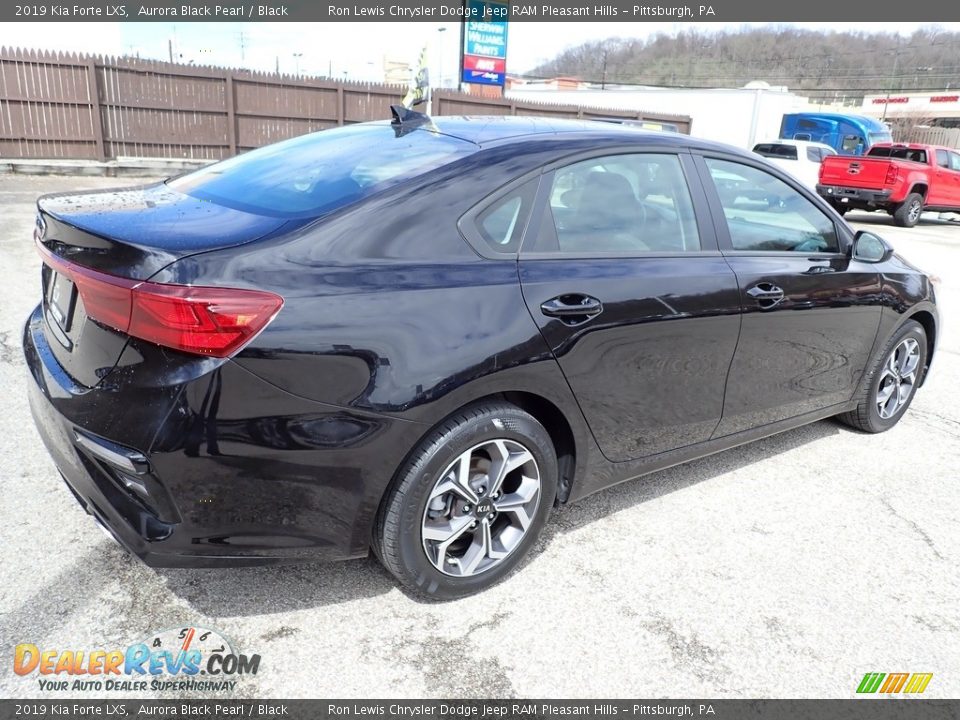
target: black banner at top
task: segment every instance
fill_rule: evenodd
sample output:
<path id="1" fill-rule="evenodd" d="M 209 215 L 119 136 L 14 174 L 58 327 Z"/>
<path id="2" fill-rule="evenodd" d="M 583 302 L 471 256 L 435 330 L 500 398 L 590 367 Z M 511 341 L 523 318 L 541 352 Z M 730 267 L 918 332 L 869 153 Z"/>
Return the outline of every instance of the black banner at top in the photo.
<path id="1" fill-rule="evenodd" d="M 120 0 L 39 0 L 35 2 L 3 3 L 0 7 L 0 22 L 32 21 L 51 22 L 105 21 L 140 22 L 162 21 L 191 22 L 345 21 L 448 22 L 461 19 L 465 11 L 463 2 L 456 0 L 262 0 L 258 2 L 186 0 L 137 0 L 131 3 Z M 749 22 L 862 21 L 867 13 L 870 21 L 902 21 L 934 23 L 960 21 L 960 3 L 940 0 L 913 0 L 909 3 L 873 3 L 866 7 L 861 3 L 826 0 L 805 0 L 799 3 L 761 2 L 754 0 L 698 0 L 691 2 L 664 0 L 601 0 L 597 2 L 582 0 L 553 0 L 549 2 L 506 2 L 509 21 L 587 22 L 592 21 L 632 23 L 655 22 Z"/>

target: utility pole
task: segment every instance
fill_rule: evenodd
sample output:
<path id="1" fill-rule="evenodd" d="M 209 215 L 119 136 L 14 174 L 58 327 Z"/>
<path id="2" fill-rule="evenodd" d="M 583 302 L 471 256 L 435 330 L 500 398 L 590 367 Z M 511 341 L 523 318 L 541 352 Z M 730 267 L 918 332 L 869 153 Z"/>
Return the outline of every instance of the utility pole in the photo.
<path id="1" fill-rule="evenodd" d="M 891 87 L 898 74 L 900 51 L 900 38 L 898 34 L 897 39 L 897 47 L 895 51 L 895 56 L 894 65 L 890 82 L 888 84 L 888 90 L 887 90 L 882 119 L 885 123 L 891 94 Z"/>

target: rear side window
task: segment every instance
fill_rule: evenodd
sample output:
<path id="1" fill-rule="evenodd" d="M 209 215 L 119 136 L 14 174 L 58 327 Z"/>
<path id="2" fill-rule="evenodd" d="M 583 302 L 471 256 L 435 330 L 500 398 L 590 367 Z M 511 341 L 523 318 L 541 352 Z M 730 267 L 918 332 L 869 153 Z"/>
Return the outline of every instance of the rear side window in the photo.
<path id="1" fill-rule="evenodd" d="M 754 152 L 766 157 L 787 159 L 794 160 L 798 159 L 797 147 L 792 145 L 767 143 L 758 145 L 754 148 Z"/>
<path id="2" fill-rule="evenodd" d="M 873 157 L 885 157 L 921 163 L 927 163 L 927 155 L 925 151 L 920 149 L 913 149 L 905 147 L 874 147 L 866 154 Z"/>
<path id="3" fill-rule="evenodd" d="M 806 152 L 807 160 L 816 163 L 820 163 L 822 159 L 821 153 L 821 149 L 814 147 L 807 147 Z"/>
<path id="4" fill-rule="evenodd" d="M 949 153 L 945 150 L 935 150 L 936 158 L 936 164 L 941 167 L 946 168 L 950 168 Z"/>
<path id="5" fill-rule="evenodd" d="M 289 218 L 315 217 L 351 203 L 401 181 L 431 171 L 474 152 L 477 148 L 473 143 L 422 129 L 400 134 L 389 123 L 348 126 L 310 134 L 254 150 L 169 181 L 169 187 L 202 200 L 256 214 Z"/>
<path id="6" fill-rule="evenodd" d="M 593 158 L 555 170 L 547 204 L 533 251 L 537 252 L 594 256 L 617 254 L 632 256 L 650 253 L 679 253 L 700 251 L 701 245 L 691 196 L 679 158 L 675 155 L 638 153 Z"/>
<path id="7" fill-rule="evenodd" d="M 516 253 L 519 249 L 520 241 L 528 219 L 538 185 L 538 181 L 530 181 L 494 201 L 476 215 L 474 225 L 481 240 L 495 253 Z"/>

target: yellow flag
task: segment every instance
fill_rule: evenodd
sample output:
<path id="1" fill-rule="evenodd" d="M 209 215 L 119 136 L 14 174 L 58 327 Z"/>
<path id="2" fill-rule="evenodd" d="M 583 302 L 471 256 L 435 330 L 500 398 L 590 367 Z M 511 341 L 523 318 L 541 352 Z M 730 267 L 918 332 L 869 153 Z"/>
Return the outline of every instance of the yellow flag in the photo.
<path id="1" fill-rule="evenodd" d="M 428 53 L 427 48 L 425 45 L 420 54 L 417 68 L 415 73 L 412 77 L 410 83 L 409 88 L 402 102 L 403 106 L 409 109 L 416 105 L 420 104 L 429 100 L 430 91 L 428 63 Z"/>

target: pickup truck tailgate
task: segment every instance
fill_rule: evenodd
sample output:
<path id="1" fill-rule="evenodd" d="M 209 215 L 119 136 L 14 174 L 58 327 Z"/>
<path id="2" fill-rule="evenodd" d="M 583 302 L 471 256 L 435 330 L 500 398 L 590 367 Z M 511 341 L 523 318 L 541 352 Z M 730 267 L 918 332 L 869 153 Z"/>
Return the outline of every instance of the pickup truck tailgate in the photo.
<path id="1" fill-rule="evenodd" d="M 825 185 L 871 189 L 881 189 L 887 186 L 888 172 L 891 168 L 892 161 L 887 158 L 853 157 L 837 155 L 824 158 L 822 165 L 820 184 Z M 892 177 L 895 181 L 896 174 Z"/>

